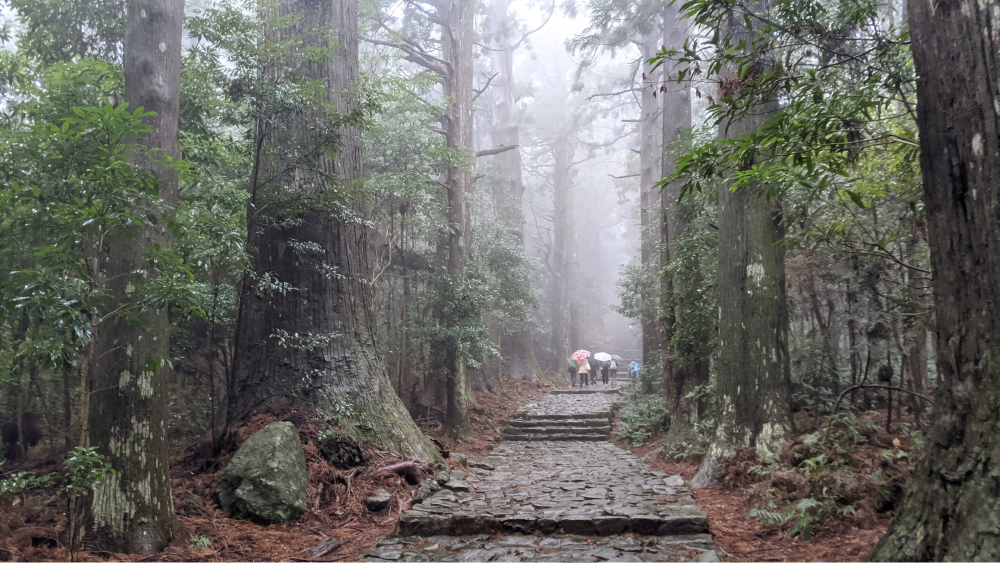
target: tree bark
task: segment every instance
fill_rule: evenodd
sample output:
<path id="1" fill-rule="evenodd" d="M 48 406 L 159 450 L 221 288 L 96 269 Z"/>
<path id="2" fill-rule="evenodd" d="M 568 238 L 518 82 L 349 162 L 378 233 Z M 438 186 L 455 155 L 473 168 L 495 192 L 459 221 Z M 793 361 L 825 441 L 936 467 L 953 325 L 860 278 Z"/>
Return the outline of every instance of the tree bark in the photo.
<path id="1" fill-rule="evenodd" d="M 468 218 L 467 195 L 471 192 L 474 172 L 473 104 L 473 32 L 475 8 L 473 0 L 443 0 L 438 6 L 438 13 L 446 23 L 442 33 L 442 52 L 450 70 L 445 76 L 443 88 L 444 97 L 449 100 L 447 114 L 443 121 L 448 147 L 462 150 L 466 159 L 450 164 L 446 174 L 447 208 L 447 271 L 451 283 L 461 283 L 467 259 Z M 459 353 L 459 341 L 448 337 L 443 341 L 434 361 L 438 374 L 445 382 L 446 398 L 445 431 L 450 437 L 462 440 L 471 440 L 468 412 L 470 404 L 474 402 L 467 372 Z M 439 320 L 444 327 L 453 324 L 447 313 L 442 309 L 439 313 Z"/>
<path id="2" fill-rule="evenodd" d="M 314 409 L 320 419 L 357 438 L 365 439 L 406 458 L 438 459 L 437 451 L 415 424 L 391 385 L 382 354 L 378 350 L 372 310 L 371 268 L 368 256 L 368 229 L 345 212 L 296 202 L 288 217 L 250 216 L 250 247 L 254 253 L 252 265 L 257 281 L 267 276 L 289 289 L 271 292 L 248 280 L 244 285 L 239 321 L 234 386 L 230 388 L 230 406 L 241 419 L 275 401 L 286 401 Z M 297 36 L 299 53 L 320 48 L 332 49 L 327 62 L 304 62 L 299 70 L 306 78 L 325 83 L 330 108 L 310 108 L 291 118 L 273 124 L 265 143 L 268 147 L 260 176 L 275 181 L 254 186 L 254 209 L 276 208 L 301 193 L 344 199 L 341 183 L 352 187 L 362 176 L 361 132 L 349 126 L 330 131 L 326 121 L 329 110 L 345 115 L 355 109 L 351 90 L 358 81 L 358 45 L 357 0 L 281 0 L 278 16 L 298 15 L 293 25 L 273 32 L 283 40 Z M 347 200 L 356 210 L 361 204 Z"/>
<path id="3" fill-rule="evenodd" d="M 659 108 L 656 90 L 658 73 L 646 62 L 655 54 L 658 38 L 651 34 L 643 39 L 640 46 L 642 61 L 642 74 L 640 100 L 641 110 L 639 130 L 640 184 L 640 222 L 641 226 L 640 259 L 644 270 L 655 269 L 658 261 L 655 255 L 653 242 L 659 231 L 655 229 L 660 222 L 658 205 L 654 206 L 653 187 L 660 178 L 662 123 L 658 121 Z M 661 338 L 659 333 L 660 325 L 657 321 L 656 289 L 645 284 L 640 287 L 641 297 L 642 353 L 644 366 L 652 366 L 660 353 L 659 346 Z M 647 387 L 651 382 L 645 377 Z"/>
<path id="4" fill-rule="evenodd" d="M 917 88 L 921 162 L 933 275 L 936 316 L 938 385 L 926 450 L 914 471 L 912 484 L 894 521 L 871 555 L 873 560 L 943 560 L 994 561 L 1000 557 L 1000 537 L 997 533 L 997 516 L 1000 512 L 1000 481 L 997 458 L 1000 447 L 1000 409 L 1000 319 L 996 305 L 1000 300 L 1000 216 L 1000 142 L 1000 88 L 997 56 L 1000 48 L 1000 0 L 975 2 L 914 2 L 908 6 L 914 61 L 918 76 Z"/>
<path id="5" fill-rule="evenodd" d="M 104 310 L 111 314 L 95 328 L 89 416 L 90 441 L 107 460 L 114 472 L 95 488 L 88 514 L 89 540 L 96 548 L 108 551 L 149 554 L 162 550 L 172 537 L 175 520 L 171 492 L 166 424 L 165 378 L 168 374 L 169 324 L 166 311 L 142 311 L 139 307 L 148 280 L 155 275 L 154 264 L 144 255 L 151 244 L 170 249 L 174 240 L 163 224 L 146 224 L 108 242 L 103 277 L 107 280 Z M 124 50 L 125 98 L 131 111 L 140 107 L 156 114 L 145 119 L 151 130 L 135 140 L 150 152 L 135 151 L 135 165 L 154 174 L 163 205 L 172 207 L 178 200 L 178 177 L 176 169 L 163 160 L 179 158 L 178 132 L 183 0 L 129 0 L 127 8 L 127 26 Z M 152 201 L 142 203 L 150 214 L 160 215 L 160 207 Z"/>
<path id="6" fill-rule="evenodd" d="M 683 322 L 683 308 L 676 306 L 674 292 L 680 289 L 685 280 L 676 279 L 666 271 L 667 266 L 678 259 L 677 244 L 686 227 L 686 221 L 677 213 L 680 183 L 674 182 L 667 185 L 660 193 L 662 220 L 660 228 L 661 242 L 661 317 L 663 325 L 661 347 L 663 362 L 664 389 L 670 406 L 671 422 L 665 444 L 676 444 L 691 441 L 694 436 L 694 425 L 703 415 L 703 400 L 686 398 L 694 388 L 708 382 L 708 359 L 680 358 L 671 341 L 676 323 Z M 677 81 L 671 65 L 667 62 L 662 71 L 660 94 L 663 106 L 662 139 L 664 148 L 661 171 L 663 178 L 675 173 L 675 154 L 667 146 L 681 139 L 683 132 L 691 128 L 692 118 L 689 87 Z M 680 5 L 665 3 L 663 10 L 663 46 L 669 50 L 681 50 L 687 37 L 687 23 L 681 15 Z"/>
<path id="7" fill-rule="evenodd" d="M 719 195 L 719 342 L 716 399 L 718 421 L 714 439 L 698 472 L 692 480 L 692 486 L 704 487 L 716 481 L 726 460 L 734 455 L 738 447 L 755 447 L 759 459 L 767 463 L 776 460 L 790 432 L 790 369 L 788 349 L 788 322 L 784 262 L 785 252 L 781 205 L 777 199 L 767 200 L 760 192 L 760 185 L 732 192 L 729 185 L 722 184 Z M 751 132 L 764 123 L 777 108 L 777 102 L 771 101 L 754 110 L 738 122 L 721 123 L 720 134 L 723 138 L 736 138 Z M 729 24 L 729 32 L 751 46 L 753 31 L 747 30 L 741 18 L 734 17 Z M 748 168 L 760 162 L 743 162 L 742 166 Z M 762 9 L 761 3 L 751 9 Z"/>
<path id="8" fill-rule="evenodd" d="M 572 352 L 571 328 L 574 318 L 571 309 L 571 271 L 570 264 L 575 244 L 573 215 L 575 211 L 572 201 L 572 167 L 573 151 L 570 134 L 575 128 L 575 123 L 567 127 L 557 139 L 551 149 L 553 156 L 553 246 L 550 259 L 551 286 L 550 291 L 551 320 L 552 326 L 550 347 L 551 352 L 550 364 L 552 371 L 563 372 L 565 356 Z"/>
<path id="9" fill-rule="evenodd" d="M 519 146 L 520 142 L 515 105 L 513 73 L 513 56 L 515 47 L 510 44 L 510 38 L 505 34 L 495 41 L 490 54 L 491 69 L 495 76 L 491 84 L 493 92 L 493 115 L 491 137 L 494 147 Z M 502 176 L 496 190 L 497 209 L 500 219 L 507 228 L 516 234 L 523 249 L 524 243 L 523 186 L 520 149 L 515 149 L 500 153 L 493 157 Z M 544 377 L 537 361 L 530 328 L 523 328 L 503 338 L 501 348 L 501 363 L 508 377 L 534 379 Z M 497 26 L 509 20 L 508 9 L 508 0 L 491 0 L 491 17 Z"/>

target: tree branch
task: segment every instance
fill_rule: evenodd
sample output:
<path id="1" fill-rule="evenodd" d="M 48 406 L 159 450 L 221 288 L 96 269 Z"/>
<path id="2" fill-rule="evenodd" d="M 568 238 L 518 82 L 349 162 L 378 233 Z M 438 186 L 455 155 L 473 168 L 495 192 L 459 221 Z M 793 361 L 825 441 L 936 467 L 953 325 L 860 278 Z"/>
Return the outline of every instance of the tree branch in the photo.
<path id="1" fill-rule="evenodd" d="M 860 384 L 849 387 L 840 393 L 832 414 L 836 414 L 843 397 L 850 391 L 863 388 L 882 388 L 902 392 L 916 396 L 926 401 L 930 404 L 934 404 L 934 401 L 923 395 L 909 390 L 894 386 L 873 384 Z"/>
<path id="2" fill-rule="evenodd" d="M 472 89 L 475 94 L 472 100 L 474 102 L 488 89 L 493 79 L 500 73 L 498 72 L 492 75 L 487 77 L 487 81 L 485 85 L 480 89 Z M 486 76 L 485 72 L 482 72 L 483 76 Z"/>
<path id="3" fill-rule="evenodd" d="M 489 149 L 483 150 L 477 152 L 475 156 L 478 158 L 479 157 L 489 156 L 499 154 L 506 152 L 510 150 L 517 149 L 520 145 L 502 145 Z"/>

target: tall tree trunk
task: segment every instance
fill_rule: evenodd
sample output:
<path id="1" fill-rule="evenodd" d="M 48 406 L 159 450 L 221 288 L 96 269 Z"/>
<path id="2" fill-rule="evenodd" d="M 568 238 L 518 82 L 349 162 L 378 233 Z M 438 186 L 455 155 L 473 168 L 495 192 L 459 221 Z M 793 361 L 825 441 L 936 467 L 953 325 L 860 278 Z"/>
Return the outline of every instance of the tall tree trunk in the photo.
<path id="1" fill-rule="evenodd" d="M 166 424 L 165 379 L 168 375 L 169 325 L 166 311 L 135 312 L 150 278 L 155 276 L 154 266 L 145 255 L 148 244 L 171 248 L 173 241 L 170 231 L 161 225 L 144 225 L 108 243 L 103 278 L 107 280 L 104 310 L 118 311 L 96 327 L 93 344 L 94 351 L 89 416 L 90 441 L 115 470 L 95 489 L 88 514 L 89 540 L 101 550 L 149 554 L 162 550 L 172 538 L 175 521 L 168 468 L 169 464 Z M 141 107 L 156 114 L 145 119 L 151 130 L 135 140 L 151 153 L 135 152 L 135 165 L 156 175 L 159 197 L 166 206 L 173 206 L 178 200 L 178 177 L 176 169 L 162 162 L 165 157 L 179 158 L 178 130 L 183 0 L 129 0 L 127 7 L 127 26 L 124 50 L 125 98 L 131 109 Z M 159 206 L 147 201 L 148 213 L 157 214 Z"/>
<path id="2" fill-rule="evenodd" d="M 997 533 L 997 516 L 1000 512 L 1000 483 L 997 460 L 1000 444 L 1000 315 L 996 306 L 1000 299 L 1000 182 L 1000 99 L 998 57 L 1000 46 L 1000 0 L 986 0 L 979 2 L 913 2 L 908 9 L 916 71 L 921 158 L 936 308 L 938 387 L 927 447 L 913 474 L 913 480 L 895 520 L 872 554 L 874 560 L 941 560 L 996 561 L 1000 555 L 1000 537 Z"/>
<path id="3" fill-rule="evenodd" d="M 658 121 L 659 109 L 656 89 L 658 73 L 647 62 L 655 53 L 658 41 L 657 37 L 651 34 L 643 38 L 640 47 L 643 62 L 640 100 L 641 110 L 639 129 L 640 179 L 640 222 L 641 226 L 640 259 L 644 269 L 655 269 L 658 260 L 654 253 L 653 241 L 659 232 L 654 230 L 660 222 L 658 205 L 654 206 L 653 187 L 660 178 L 662 123 Z M 642 284 L 640 289 L 641 295 L 642 353 L 644 366 L 652 366 L 659 353 L 659 325 L 657 318 L 655 288 Z M 649 386 L 650 379 L 644 378 Z"/>
<path id="4" fill-rule="evenodd" d="M 760 192 L 759 186 L 732 191 L 728 185 L 722 185 L 719 194 L 719 340 L 716 404 L 719 411 L 715 436 L 704 461 L 692 481 L 692 486 L 703 487 L 715 482 L 725 463 L 740 447 L 755 447 L 758 457 L 768 463 L 776 460 L 790 432 L 790 369 L 788 349 L 788 317 L 786 297 L 784 260 L 785 252 L 781 205 L 777 199 L 768 200 Z M 721 123 L 720 135 L 725 138 L 736 138 L 752 132 L 766 121 L 777 108 L 777 102 L 770 102 L 751 112 L 738 122 Z M 753 32 L 747 30 L 741 18 L 733 17 L 728 30 L 748 45 L 752 43 Z M 742 166 L 748 168 L 760 162 L 743 162 Z M 762 9 L 759 3 L 752 9 Z"/>
<path id="5" fill-rule="evenodd" d="M 467 159 L 474 159 L 473 118 L 473 31 L 475 6 L 473 0 L 443 0 L 437 11 L 447 23 L 443 27 L 443 56 L 450 70 L 444 80 L 444 95 L 448 102 L 447 116 L 443 121 L 448 147 L 462 151 Z M 448 237 L 447 254 L 447 271 L 450 284 L 462 283 L 467 256 L 469 234 L 467 228 L 469 224 L 467 198 L 472 189 L 474 162 L 464 160 L 450 164 L 446 176 Z M 452 337 L 443 341 L 434 363 L 446 386 L 446 403 L 445 430 L 450 437 L 463 440 L 472 439 L 468 418 L 469 405 L 474 401 L 464 363 L 459 353 L 459 342 Z M 442 307 L 438 317 L 443 326 L 454 324 Z"/>
<path id="6" fill-rule="evenodd" d="M 342 211 L 307 204 L 278 221 L 256 216 L 250 224 L 250 245 L 254 252 L 253 267 L 259 280 L 267 276 L 290 290 L 267 291 L 246 282 L 242 300 L 235 384 L 230 390 L 231 404 L 237 417 L 244 417 L 276 400 L 314 408 L 321 420 L 405 457 L 437 459 L 437 451 L 415 424 L 391 385 L 382 354 L 378 350 L 372 310 L 371 268 L 367 254 L 367 229 Z M 263 161 L 264 178 L 275 177 L 274 182 L 254 187 L 256 210 L 286 202 L 290 194 L 304 192 L 318 199 L 338 195 L 341 183 L 356 184 L 362 175 L 362 156 L 358 129 L 329 130 L 325 122 L 328 109 L 319 106 L 275 125 L 266 142 L 275 157 Z M 331 58 L 324 63 L 306 62 L 300 70 L 309 79 L 326 83 L 330 110 L 346 115 L 355 108 L 351 90 L 358 80 L 357 0 L 281 0 L 278 16 L 299 16 L 289 27 L 274 31 L 283 39 L 299 37 L 298 51 L 331 48 Z"/>
<path id="7" fill-rule="evenodd" d="M 666 443 L 675 444 L 692 440 L 694 425 L 702 415 L 703 400 L 686 398 L 694 388 L 708 382 L 708 359 L 680 358 L 671 341 L 675 324 L 683 321 L 683 310 L 675 305 L 674 293 L 684 281 L 667 273 L 665 269 L 674 260 L 678 260 L 677 243 L 687 224 L 677 211 L 680 186 L 678 182 L 672 182 L 660 192 L 660 205 L 662 214 L 661 233 L 661 282 L 660 289 L 661 317 L 663 326 L 661 346 L 665 392 L 670 405 L 671 421 Z M 690 87 L 668 77 L 677 78 L 669 62 L 663 68 L 660 91 L 663 106 L 662 137 L 664 149 L 662 163 L 662 174 L 664 178 L 675 172 L 675 155 L 667 146 L 678 141 L 683 133 L 692 126 Z M 667 2 L 663 9 L 664 47 L 669 50 L 681 50 L 687 37 L 687 23 L 681 15 L 680 6 Z"/>
<path id="8" fill-rule="evenodd" d="M 495 75 L 491 87 L 493 91 L 493 115 L 491 139 L 495 147 L 520 145 L 519 132 L 515 107 L 513 68 L 514 46 L 510 45 L 510 38 L 505 34 L 495 42 L 490 54 L 491 70 Z M 523 249 L 524 245 L 523 186 L 520 149 L 513 149 L 494 156 L 502 177 L 498 184 L 496 198 L 499 217 L 505 227 L 515 233 Z M 504 371 L 509 377 L 535 379 L 543 376 L 535 355 L 530 328 L 525 327 L 503 338 L 501 349 L 501 359 Z M 491 0 L 491 17 L 497 26 L 509 20 L 508 9 L 508 0 Z"/>
<path id="9" fill-rule="evenodd" d="M 553 246 L 550 260 L 551 264 L 552 285 L 550 290 L 551 298 L 551 317 L 552 327 L 550 348 L 552 354 L 551 369 L 560 373 L 563 369 L 563 358 L 572 351 L 571 346 L 578 343 L 571 341 L 571 327 L 575 319 L 571 309 L 571 270 L 570 265 L 575 244 L 572 196 L 572 165 L 573 151 L 570 134 L 563 132 L 552 147 L 553 160 Z M 572 131 L 576 125 L 571 125 L 567 130 Z"/>

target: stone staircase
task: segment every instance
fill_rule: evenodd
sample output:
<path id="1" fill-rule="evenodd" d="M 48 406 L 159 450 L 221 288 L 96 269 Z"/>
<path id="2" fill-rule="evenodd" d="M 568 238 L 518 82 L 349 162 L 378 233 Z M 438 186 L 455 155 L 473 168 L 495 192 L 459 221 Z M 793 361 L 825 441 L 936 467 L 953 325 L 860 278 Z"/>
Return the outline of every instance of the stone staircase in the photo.
<path id="1" fill-rule="evenodd" d="M 510 421 L 504 432 L 504 440 L 509 441 L 570 441 L 593 442 L 607 441 L 611 431 L 611 420 L 608 413 L 564 414 L 535 415 L 527 413 L 522 413 L 521 417 Z"/>

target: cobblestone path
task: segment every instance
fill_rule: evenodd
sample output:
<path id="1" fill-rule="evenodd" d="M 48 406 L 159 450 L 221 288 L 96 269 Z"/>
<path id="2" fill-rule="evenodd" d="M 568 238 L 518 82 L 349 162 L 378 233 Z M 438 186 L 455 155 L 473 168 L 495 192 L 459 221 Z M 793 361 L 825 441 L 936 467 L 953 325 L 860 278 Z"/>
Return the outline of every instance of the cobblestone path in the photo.
<path id="1" fill-rule="evenodd" d="M 598 423 L 608 428 L 612 395 L 604 393 L 553 394 L 525 407 L 507 432 L 508 439 L 481 461 L 470 461 L 468 471 L 444 472 L 420 485 L 413 507 L 402 514 L 396 532 L 373 548 L 362 560 L 446 561 L 718 561 L 708 530 L 708 521 L 681 478 L 651 469 L 629 452 L 607 442 L 607 432 L 600 435 L 601 442 L 573 440 L 573 436 L 590 435 Z M 548 439 L 510 441 L 522 430 L 546 423 L 584 434 L 553 432 Z"/>

